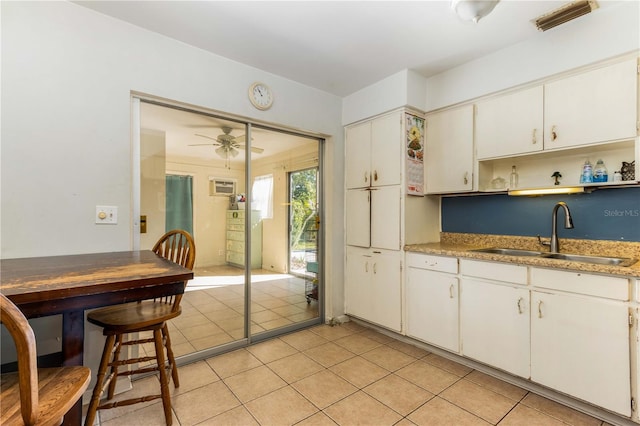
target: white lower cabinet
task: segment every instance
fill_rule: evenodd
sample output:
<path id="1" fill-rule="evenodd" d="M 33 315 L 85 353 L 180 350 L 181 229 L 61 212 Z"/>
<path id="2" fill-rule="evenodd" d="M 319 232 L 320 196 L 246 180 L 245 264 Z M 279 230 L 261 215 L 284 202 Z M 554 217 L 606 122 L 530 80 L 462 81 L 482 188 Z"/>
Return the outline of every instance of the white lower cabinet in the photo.
<path id="1" fill-rule="evenodd" d="M 406 294 L 407 335 L 521 377 L 626 417 L 631 417 L 631 349 L 637 349 L 637 344 L 630 345 L 630 281 L 626 278 L 588 273 L 566 271 L 507 263 L 407 253 Z"/>
<path id="2" fill-rule="evenodd" d="M 458 296 L 457 259 L 414 254 L 407 254 L 406 304 L 407 316 L 407 334 L 412 337 L 457 353 L 459 352 L 459 319 Z"/>
<path id="3" fill-rule="evenodd" d="M 401 278 L 402 252 L 359 248 L 348 246 L 347 250 L 345 294 L 346 313 L 395 331 L 401 331 Z"/>
<path id="4" fill-rule="evenodd" d="M 461 326 L 462 354 L 468 357 L 493 366 L 524 378 L 529 378 L 530 343 L 529 338 L 529 289 L 470 278 L 462 278 L 460 306 Z"/>
<path id="5" fill-rule="evenodd" d="M 531 292 L 531 380 L 625 416 L 631 416 L 629 330 L 629 305 L 622 301 L 576 294 L 562 293 L 552 290 L 536 290 Z M 551 281 L 539 282 L 546 287 L 554 287 L 553 279 L 557 279 L 557 286 L 579 284 L 581 277 L 587 281 L 600 279 L 600 289 L 609 287 L 628 288 L 628 279 L 555 271 L 546 271 L 532 268 L 532 284 L 536 285 L 538 271 Z"/>
<path id="6" fill-rule="evenodd" d="M 463 355 L 525 378 L 529 378 L 530 345 L 529 324 L 529 290 L 526 286 L 527 282 L 527 267 L 518 265 L 460 259 L 461 283 L 460 311 L 462 351 Z"/>

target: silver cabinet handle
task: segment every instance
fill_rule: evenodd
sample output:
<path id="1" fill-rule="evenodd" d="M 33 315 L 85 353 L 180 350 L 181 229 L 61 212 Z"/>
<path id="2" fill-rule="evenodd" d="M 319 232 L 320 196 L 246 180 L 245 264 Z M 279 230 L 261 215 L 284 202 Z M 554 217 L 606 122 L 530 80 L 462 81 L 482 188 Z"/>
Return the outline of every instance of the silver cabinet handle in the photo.
<path id="1" fill-rule="evenodd" d="M 450 299 L 453 299 L 454 297 L 454 286 L 455 285 L 451 284 L 449 290 L 450 295 Z"/>
<path id="2" fill-rule="evenodd" d="M 523 304 L 524 300 L 522 297 L 520 297 L 517 302 L 518 312 L 519 314 L 523 314 L 524 312 L 522 304 Z"/>
<path id="3" fill-rule="evenodd" d="M 465 172 L 463 179 L 464 185 L 467 185 L 468 183 L 468 172 Z"/>
<path id="4" fill-rule="evenodd" d="M 369 178 L 368 176 L 368 172 L 365 171 L 364 174 L 364 182 L 367 183 L 368 183 Z"/>
<path id="5" fill-rule="evenodd" d="M 373 266 L 373 273 L 376 274 L 377 272 L 377 263 L 374 263 Z"/>
<path id="6" fill-rule="evenodd" d="M 551 128 L 551 140 L 554 141 L 558 138 L 557 130 L 556 125 L 553 125 Z"/>
<path id="7" fill-rule="evenodd" d="M 537 144 L 537 129 L 534 128 L 533 131 L 532 140 L 532 144 Z"/>
<path id="8" fill-rule="evenodd" d="M 543 318 L 542 305 L 543 307 L 543 301 L 539 300 L 541 301 L 538 301 L 538 316 L 539 318 Z"/>
<path id="9" fill-rule="evenodd" d="M 377 182 L 378 180 L 378 175 L 377 170 L 374 170 L 373 178 L 374 182 Z"/>
<path id="10" fill-rule="evenodd" d="M 369 261 L 365 262 L 365 272 L 369 273 L 368 272 L 368 262 Z"/>

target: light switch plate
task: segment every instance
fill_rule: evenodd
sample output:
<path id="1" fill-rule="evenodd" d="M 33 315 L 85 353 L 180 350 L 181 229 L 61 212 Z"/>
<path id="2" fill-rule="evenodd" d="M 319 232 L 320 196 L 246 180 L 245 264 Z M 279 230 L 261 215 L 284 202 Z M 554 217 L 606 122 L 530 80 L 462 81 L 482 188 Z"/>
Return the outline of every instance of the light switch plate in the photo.
<path id="1" fill-rule="evenodd" d="M 98 224 L 117 224 L 117 206 L 96 206 L 96 210 L 95 223 Z"/>

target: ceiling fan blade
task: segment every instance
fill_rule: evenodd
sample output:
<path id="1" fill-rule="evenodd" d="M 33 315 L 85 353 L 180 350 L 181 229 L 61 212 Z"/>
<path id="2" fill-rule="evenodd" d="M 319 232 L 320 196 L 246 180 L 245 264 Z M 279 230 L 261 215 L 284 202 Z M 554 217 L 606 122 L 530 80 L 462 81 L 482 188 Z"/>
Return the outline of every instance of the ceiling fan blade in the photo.
<path id="1" fill-rule="evenodd" d="M 260 154 L 261 153 L 265 150 L 263 148 L 255 147 L 252 146 L 251 148 L 251 152 Z M 242 144 L 237 144 L 239 145 L 235 145 L 239 148 L 245 149 L 246 147 L 246 146 Z"/>
<path id="2" fill-rule="evenodd" d="M 201 144 L 190 144 L 187 146 L 221 146 L 221 144 L 217 143 L 205 143 Z"/>
<path id="3" fill-rule="evenodd" d="M 213 140 L 219 142 L 217 138 L 208 136 L 206 135 L 199 134 L 195 134 L 195 136 L 197 136 Z"/>
<path id="4" fill-rule="evenodd" d="M 210 125 L 204 124 L 184 124 L 183 126 L 187 128 L 218 128 L 219 130 L 220 126 L 219 125 L 211 124 Z"/>

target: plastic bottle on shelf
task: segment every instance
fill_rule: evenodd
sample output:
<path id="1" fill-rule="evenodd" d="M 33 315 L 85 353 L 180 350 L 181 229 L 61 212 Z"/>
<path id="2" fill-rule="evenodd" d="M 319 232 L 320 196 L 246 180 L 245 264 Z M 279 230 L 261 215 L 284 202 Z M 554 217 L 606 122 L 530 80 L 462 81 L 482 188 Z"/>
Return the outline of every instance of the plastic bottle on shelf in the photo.
<path id="1" fill-rule="evenodd" d="M 604 164 L 602 159 L 599 159 L 597 162 L 595 167 L 593 171 L 593 182 L 607 182 L 608 180 L 608 172 Z"/>
<path id="2" fill-rule="evenodd" d="M 516 165 L 512 166 L 512 170 L 510 175 L 509 188 L 509 189 L 513 189 L 517 188 L 518 184 L 518 174 L 516 170 Z"/>
<path id="3" fill-rule="evenodd" d="M 593 181 L 593 173 L 592 166 L 589 160 L 587 159 L 584 164 L 582 170 L 582 172 L 580 178 L 580 183 L 592 183 Z"/>

